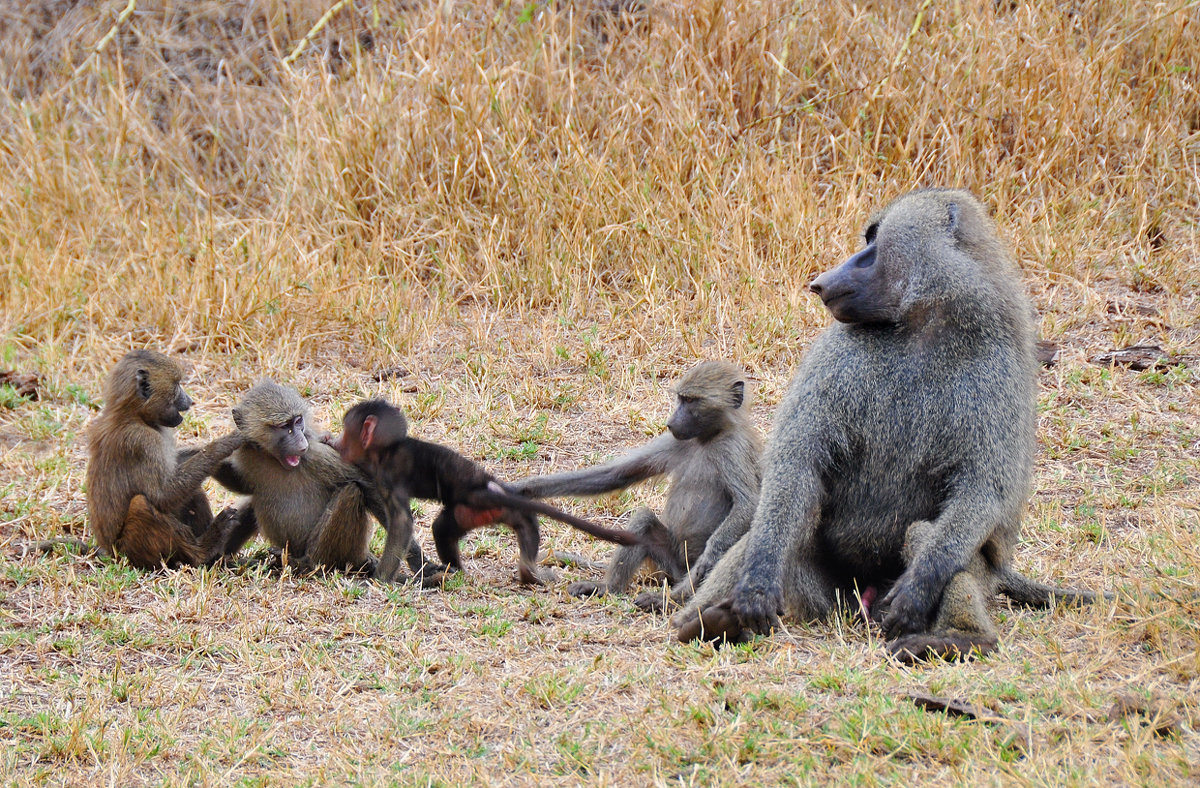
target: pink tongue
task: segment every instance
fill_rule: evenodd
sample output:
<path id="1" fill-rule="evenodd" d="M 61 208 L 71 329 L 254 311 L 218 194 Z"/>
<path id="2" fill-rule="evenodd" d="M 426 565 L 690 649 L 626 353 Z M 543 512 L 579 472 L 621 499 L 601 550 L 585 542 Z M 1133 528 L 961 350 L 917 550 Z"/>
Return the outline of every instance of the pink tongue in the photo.
<path id="1" fill-rule="evenodd" d="M 289 466 L 294 467 L 299 465 L 301 459 L 299 455 L 293 455 L 285 457 L 285 461 Z"/>

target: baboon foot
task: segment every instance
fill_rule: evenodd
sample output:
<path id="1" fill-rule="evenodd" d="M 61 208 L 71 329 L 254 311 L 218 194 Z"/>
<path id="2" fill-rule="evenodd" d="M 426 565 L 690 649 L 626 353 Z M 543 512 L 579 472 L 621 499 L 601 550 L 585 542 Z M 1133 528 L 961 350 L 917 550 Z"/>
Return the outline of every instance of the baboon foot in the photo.
<path id="1" fill-rule="evenodd" d="M 569 584 L 567 591 L 571 596 L 580 597 L 587 597 L 604 595 L 607 591 L 606 585 L 602 583 L 598 583 L 590 581 L 578 581 Z"/>
<path id="2" fill-rule="evenodd" d="M 519 581 L 522 585 L 529 586 L 544 586 L 554 581 L 557 577 L 551 572 L 539 573 L 534 567 L 522 564 L 518 569 Z"/>
<path id="3" fill-rule="evenodd" d="M 889 656 L 905 664 L 911 664 L 932 659 L 952 660 L 969 659 L 985 655 L 995 650 L 997 644 L 996 640 L 978 636 L 939 634 L 913 634 L 901 637 L 889 642 L 887 646 Z"/>
<path id="4" fill-rule="evenodd" d="M 742 626 L 741 622 L 724 602 L 704 609 L 693 618 L 680 625 L 676 634 L 678 641 L 684 643 L 696 640 L 711 642 L 717 647 L 727 643 L 737 644 L 746 642 L 754 637 L 754 633 Z"/>
<path id="5" fill-rule="evenodd" d="M 659 590 L 645 591 L 634 598 L 633 604 L 644 612 L 663 612 L 677 606 L 677 605 L 664 588 Z"/>

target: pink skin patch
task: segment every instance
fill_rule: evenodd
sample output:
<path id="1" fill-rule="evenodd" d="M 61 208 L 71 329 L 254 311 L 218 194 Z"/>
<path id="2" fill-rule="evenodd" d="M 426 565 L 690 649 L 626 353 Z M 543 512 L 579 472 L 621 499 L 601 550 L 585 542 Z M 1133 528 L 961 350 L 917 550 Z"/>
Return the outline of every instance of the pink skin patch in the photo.
<path id="1" fill-rule="evenodd" d="M 874 586 L 867 586 L 860 594 L 860 610 L 864 620 L 870 620 L 870 608 L 879 593 Z"/>
<path id="2" fill-rule="evenodd" d="M 290 455 L 283 458 L 286 464 L 291 467 L 297 467 L 300 463 L 301 459 L 300 455 Z"/>

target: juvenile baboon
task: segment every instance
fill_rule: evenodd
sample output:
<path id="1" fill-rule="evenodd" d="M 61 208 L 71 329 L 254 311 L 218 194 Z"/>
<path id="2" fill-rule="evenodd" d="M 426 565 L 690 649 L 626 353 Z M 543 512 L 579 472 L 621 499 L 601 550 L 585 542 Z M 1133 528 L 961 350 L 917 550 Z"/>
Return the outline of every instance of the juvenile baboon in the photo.
<path id="1" fill-rule="evenodd" d="M 175 430 L 193 403 L 181 387 L 182 369 L 170 358 L 156 351 L 139 350 L 126 354 L 109 374 L 104 408 L 88 427 L 89 457 L 86 475 L 89 524 L 100 551 L 124 555 L 133 566 L 144 569 L 183 564 L 207 565 L 222 555 L 235 518 L 232 510 L 223 511 L 215 521 L 201 485 L 223 460 L 245 442 L 238 433 L 221 437 L 200 449 L 176 451 Z"/>
<path id="2" fill-rule="evenodd" d="M 677 406 L 667 423 L 668 430 L 641 447 L 597 467 L 528 478 L 512 484 L 514 491 L 537 497 L 569 495 L 595 495 L 621 489 L 666 474 L 671 481 L 661 519 L 647 507 L 633 512 L 628 528 L 668 547 L 660 556 L 651 556 L 645 546 L 619 547 L 609 565 L 604 582 L 575 582 L 567 590 L 575 596 L 623 592 L 648 557 L 672 584 L 671 597 L 677 604 L 687 599 L 721 557 L 747 531 L 757 503 L 760 480 L 761 438 L 746 414 L 744 373 L 735 365 L 724 361 L 706 361 L 694 366 L 676 386 Z M 649 591 L 634 599 L 641 608 L 656 608 L 664 602 L 661 592 Z"/>
<path id="3" fill-rule="evenodd" d="M 810 285 L 838 321 L 819 336 L 804 358 L 777 413 L 766 452 L 761 497 L 748 535 L 727 553 L 686 608 L 675 617 L 681 640 L 701 636 L 735 640 L 776 627 L 780 613 L 797 620 L 821 619 L 858 587 L 887 591 L 877 608 L 886 635 L 907 653 L 918 656 L 952 650 L 991 649 L 996 639 L 985 611 L 972 605 L 1001 591 L 1026 591 L 1028 597 L 1092 599 L 1088 592 L 1056 591 L 1021 577 L 1009 567 L 1031 481 L 1035 431 L 1035 355 L 1030 310 L 1020 288 L 1016 270 L 982 207 L 965 191 L 929 189 L 897 198 L 867 225 L 864 249 Z M 907 556 L 904 541 L 915 522 L 916 526 Z"/>
<path id="4" fill-rule="evenodd" d="M 628 532 L 604 528 L 568 514 L 546 504 L 515 495 L 477 463 L 444 446 L 409 437 L 404 413 L 382 399 L 355 404 L 344 416 L 343 434 L 334 444 L 342 459 L 357 466 L 372 478 L 384 501 L 389 535 L 402 541 L 412 535 L 411 498 L 441 501 L 443 508 L 431 526 L 439 557 L 453 569 L 462 569 L 458 543 L 469 530 L 495 523 L 507 524 L 516 534 L 520 551 L 519 578 L 523 584 L 539 585 L 544 582 L 535 570 L 540 538 L 537 514 L 549 516 L 602 539 L 620 544 L 639 544 L 643 538 Z"/>
<path id="5" fill-rule="evenodd" d="M 402 557 L 416 573 L 426 568 L 418 546 L 410 540 L 396 542 L 389 531 L 385 551 L 377 567 L 368 549 L 373 526 L 368 514 L 369 509 L 384 523 L 384 509 L 368 480 L 355 468 L 341 460 L 334 448 L 318 440 L 312 429 L 310 405 L 294 390 L 268 381 L 253 387 L 233 410 L 234 421 L 248 442 L 217 469 L 213 477 L 233 491 L 251 497 L 240 513 L 240 525 L 232 538 L 239 547 L 258 529 L 275 548 L 286 549 L 290 560 L 302 571 L 321 567 L 366 572 L 386 581 L 393 580 Z"/>

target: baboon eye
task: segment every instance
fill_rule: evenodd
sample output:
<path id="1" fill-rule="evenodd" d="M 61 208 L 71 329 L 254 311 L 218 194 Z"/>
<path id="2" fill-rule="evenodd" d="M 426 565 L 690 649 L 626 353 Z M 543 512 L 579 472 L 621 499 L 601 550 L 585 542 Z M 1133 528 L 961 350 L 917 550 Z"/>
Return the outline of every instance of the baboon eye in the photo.
<path id="1" fill-rule="evenodd" d="M 864 234 L 864 240 L 868 245 L 874 243 L 878 228 L 878 223 L 872 223 L 866 230 Z"/>
<path id="2" fill-rule="evenodd" d="M 690 404 L 695 402 L 696 398 L 692 396 L 682 395 L 678 395 L 678 399 L 681 404 Z"/>

